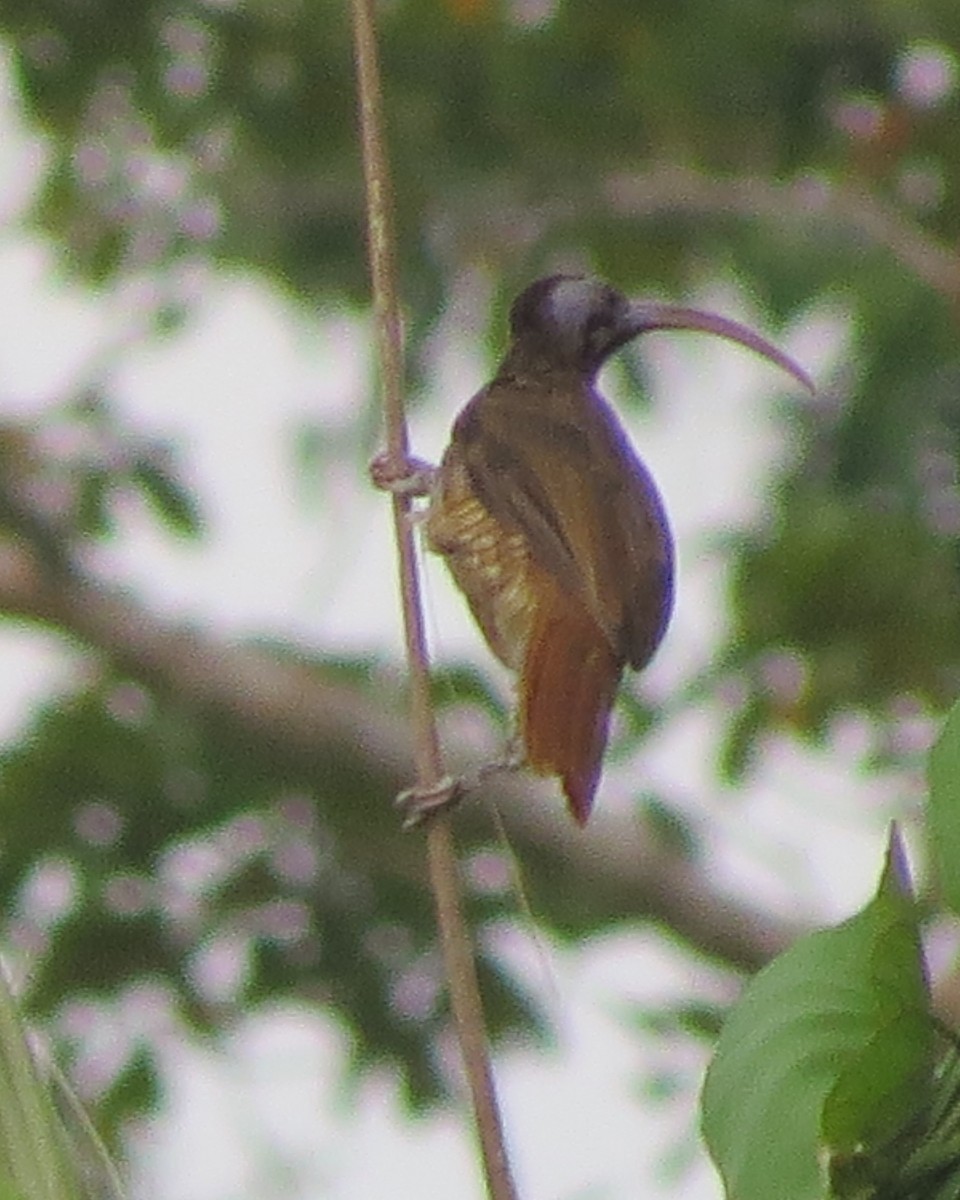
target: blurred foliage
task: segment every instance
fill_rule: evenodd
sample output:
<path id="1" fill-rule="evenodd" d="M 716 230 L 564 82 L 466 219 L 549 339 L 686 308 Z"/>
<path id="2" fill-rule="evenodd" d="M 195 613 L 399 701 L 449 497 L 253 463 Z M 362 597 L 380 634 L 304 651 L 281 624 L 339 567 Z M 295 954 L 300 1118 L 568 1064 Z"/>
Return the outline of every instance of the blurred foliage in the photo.
<path id="1" fill-rule="evenodd" d="M 103 540 L 116 532 L 118 507 L 129 500 L 142 501 L 168 531 L 189 539 L 201 533 L 201 519 L 197 502 L 178 476 L 169 445 L 119 430 L 108 406 L 99 398 L 83 396 L 49 408 L 42 420 L 29 425 L 0 421 L 0 537 L 28 543 L 48 570 L 69 571 L 72 551 L 94 540 Z"/>
<path id="2" fill-rule="evenodd" d="M 851 324 L 853 353 L 815 401 L 782 410 L 791 451 L 758 525 L 729 539 L 731 620 L 727 644 L 692 701 L 733 696 L 721 766 L 733 777 L 747 771 L 772 729 L 822 738 L 842 714 L 864 713 L 882 730 L 904 702 L 937 712 L 957 690 L 960 662 L 957 298 L 960 292 L 960 157 L 956 152 L 960 10 L 955 2 L 688 0 L 396 0 L 381 12 L 412 378 L 421 380 L 431 339 L 466 277 L 489 282 L 489 327 L 500 340 L 507 305 L 522 283 L 548 268 L 590 268 L 627 290 L 689 294 L 717 279 L 734 280 L 778 325 L 797 321 L 823 301 Z M 198 1033 L 222 1030 L 242 1008 L 283 998 L 322 1001 L 353 1035 L 358 1061 L 397 1063 L 417 1104 L 442 1095 L 431 909 L 417 882 L 340 859 L 337 834 L 369 820 L 369 777 L 346 755 L 320 780 L 221 723 L 113 675 L 38 716 L 28 733 L 0 759 L 0 905 L 15 943 L 40 946 L 29 1002 L 34 1013 L 55 1016 L 77 994 L 121 996 L 141 980 L 164 979 L 177 1020 Z M 50 157 L 30 219 L 60 246 L 62 268 L 101 287 L 202 262 L 256 271 L 321 311 L 366 309 L 368 292 L 348 7 L 335 0 L 263 0 L 199 4 L 178 0 L 3 0 L 0 18 L 25 114 L 48 138 Z M 132 438 L 84 388 L 39 430 L 0 429 L 0 526 L 59 570 L 79 542 L 112 533 L 118 495 L 138 494 L 176 534 L 200 531 L 200 513 L 166 448 Z M 524 865 L 550 895 L 555 932 L 579 938 L 602 927 L 600 912 L 546 871 L 547 851 Z M 489 956 L 493 1032 L 532 1028 L 530 1003 Z M 136 1045 L 103 1111 L 113 1119 L 153 1093 L 151 1055 Z M 476 674 L 453 672 L 435 688 L 503 721 L 497 698 Z M 631 693 L 614 749 L 624 758 L 664 717 Z M 363 442 L 344 428 L 301 437 L 303 459 L 320 464 Z M 641 798 L 674 843 L 691 853 L 696 839 L 658 798 Z M 366 664 L 341 661 L 314 665 L 380 695 L 384 684 Z M 47 878 L 69 882 L 62 912 L 42 916 L 29 903 Z M 500 896 L 479 890 L 469 899 L 476 921 L 496 920 Z M 241 968 L 219 984 L 211 965 L 225 946 Z M 155 323 L 159 332 L 187 316 L 165 295 Z M 205 886 L 184 890 L 178 872 L 203 863 Z M 628 356 L 619 369 L 640 389 L 643 364 Z M 369 409 L 357 413 L 358 429 L 375 426 Z"/>
<path id="3" fill-rule="evenodd" d="M 356 1065 L 387 1061 L 400 1072 L 408 1100 L 418 1108 L 443 1096 L 447 1081 L 433 1041 L 446 1022 L 429 892 L 400 866 L 375 872 L 344 855 L 337 828 L 360 817 L 369 823 L 370 783 L 351 776 L 348 762 L 319 784 L 296 764 L 237 744 L 231 729 L 152 695 L 129 680 L 115 678 L 42 710 L 22 742 L 0 754 L 1 912 L 8 914 L 0 940 L 32 948 L 26 1006 L 35 1016 L 58 1017 L 65 1002 L 128 996 L 145 987 L 159 989 L 157 1000 L 184 1032 L 205 1037 L 231 1026 L 241 1013 L 282 1002 L 318 1001 L 352 1032 Z M 165 1022 L 130 1043 L 123 1070 L 97 1107 L 102 1129 L 156 1095 L 155 1059 Z M 540 1019 L 528 996 L 492 957 L 480 961 L 492 1035 L 535 1034 Z M 467 898 L 477 928 L 504 913 L 503 890 L 478 887 Z"/>

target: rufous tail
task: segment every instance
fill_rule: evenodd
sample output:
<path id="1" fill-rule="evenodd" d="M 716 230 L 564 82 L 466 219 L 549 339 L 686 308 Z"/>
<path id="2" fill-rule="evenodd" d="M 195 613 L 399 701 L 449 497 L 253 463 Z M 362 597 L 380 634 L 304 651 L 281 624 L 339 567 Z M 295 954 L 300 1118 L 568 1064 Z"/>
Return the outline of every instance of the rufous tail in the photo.
<path id="1" fill-rule="evenodd" d="M 623 667 L 599 627 L 578 599 L 562 593 L 551 584 L 538 598 L 537 613 L 532 626 L 518 688 L 520 727 L 529 767 L 540 774 L 559 776 L 573 817 L 583 826 L 589 817 L 600 776 L 607 741 L 610 715 Z"/>

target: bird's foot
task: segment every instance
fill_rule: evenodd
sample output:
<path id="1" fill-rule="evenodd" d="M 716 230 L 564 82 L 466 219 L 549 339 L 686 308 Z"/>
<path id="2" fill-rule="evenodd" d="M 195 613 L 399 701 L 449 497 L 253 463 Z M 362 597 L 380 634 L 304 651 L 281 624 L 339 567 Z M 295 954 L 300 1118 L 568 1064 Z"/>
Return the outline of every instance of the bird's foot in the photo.
<path id="1" fill-rule="evenodd" d="M 492 776 L 500 774 L 513 773 L 524 769 L 526 762 L 525 751 L 521 741 L 517 738 L 510 741 L 507 745 L 501 757 L 481 766 L 464 781 L 464 787 L 468 790 L 475 789 Z"/>
<path id="2" fill-rule="evenodd" d="M 469 793 L 477 790 L 493 775 L 521 770 L 525 765 L 525 753 L 519 738 L 510 742 L 501 758 L 485 764 L 473 771 L 460 777 L 444 776 L 434 784 L 427 786 L 414 786 L 401 791 L 396 797 L 394 804 L 403 813 L 402 830 L 407 831 L 417 827 L 438 813 L 451 810 Z"/>
<path id="3" fill-rule="evenodd" d="M 402 829 L 406 831 L 413 829 L 440 812 L 447 811 L 462 799 L 467 786 L 464 780 L 446 775 L 432 785 L 411 787 L 402 791 L 396 796 L 395 805 L 403 815 Z"/>
<path id="4" fill-rule="evenodd" d="M 502 757 L 498 762 L 492 765 L 503 771 L 516 771 L 524 769 L 527 764 L 526 750 L 521 733 L 515 723 L 511 734 L 507 741 Z"/>
<path id="5" fill-rule="evenodd" d="M 422 497 L 430 495 L 433 490 L 437 475 L 437 468 L 423 460 L 413 457 L 399 458 L 387 451 L 373 458 L 368 466 L 371 480 L 378 489 L 411 497 Z"/>

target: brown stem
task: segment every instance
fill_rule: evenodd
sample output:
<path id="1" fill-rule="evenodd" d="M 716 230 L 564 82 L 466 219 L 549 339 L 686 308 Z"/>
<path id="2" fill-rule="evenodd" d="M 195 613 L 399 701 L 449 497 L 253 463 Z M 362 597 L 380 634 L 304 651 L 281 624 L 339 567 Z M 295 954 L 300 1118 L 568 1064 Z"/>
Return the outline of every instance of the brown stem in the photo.
<path id="1" fill-rule="evenodd" d="M 352 0 L 363 162 L 366 186 L 368 239 L 388 451 L 398 468 L 407 455 L 408 441 L 403 403 L 402 343 L 396 283 L 390 180 L 383 130 L 382 97 L 372 0 Z M 472 1098 L 488 1191 L 493 1200 L 515 1200 L 516 1192 L 509 1167 L 493 1079 L 475 961 L 463 911 L 458 867 L 449 817 L 441 814 L 428 823 L 426 837 L 429 869 L 452 1008 Z M 435 721 L 430 701 L 429 672 L 417 565 L 407 497 L 395 494 L 392 499 L 409 674 L 418 787 L 431 788 L 442 779 L 443 770 Z"/>

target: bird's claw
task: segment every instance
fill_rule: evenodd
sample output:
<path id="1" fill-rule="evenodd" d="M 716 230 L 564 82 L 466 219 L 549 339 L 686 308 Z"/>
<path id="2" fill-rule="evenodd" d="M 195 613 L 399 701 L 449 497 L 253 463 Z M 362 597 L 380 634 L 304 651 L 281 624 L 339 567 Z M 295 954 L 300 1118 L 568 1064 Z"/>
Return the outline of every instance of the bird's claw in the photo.
<path id="1" fill-rule="evenodd" d="M 435 783 L 426 787 L 417 785 L 403 790 L 395 798 L 395 806 L 403 813 L 402 830 L 407 831 L 415 828 L 437 813 L 451 809 L 469 793 L 477 790 L 494 775 L 515 772 L 523 769 L 526 761 L 524 749 L 519 739 L 512 739 L 502 757 L 483 765 L 467 775 L 456 777 L 445 775 Z"/>
<path id="2" fill-rule="evenodd" d="M 467 786 L 465 781 L 446 775 L 433 784 L 426 786 L 417 785 L 401 791 L 395 799 L 395 806 L 403 813 L 402 829 L 406 831 L 415 828 L 431 817 L 454 806 L 463 796 Z"/>
<path id="3" fill-rule="evenodd" d="M 431 464 L 415 457 L 399 458 L 390 452 L 386 451 L 374 457 L 369 464 L 370 478 L 376 488 L 392 493 L 412 497 L 421 497 L 431 495 L 438 470 Z"/>

